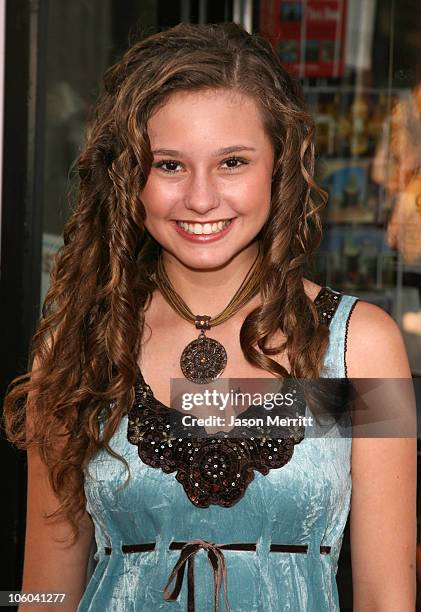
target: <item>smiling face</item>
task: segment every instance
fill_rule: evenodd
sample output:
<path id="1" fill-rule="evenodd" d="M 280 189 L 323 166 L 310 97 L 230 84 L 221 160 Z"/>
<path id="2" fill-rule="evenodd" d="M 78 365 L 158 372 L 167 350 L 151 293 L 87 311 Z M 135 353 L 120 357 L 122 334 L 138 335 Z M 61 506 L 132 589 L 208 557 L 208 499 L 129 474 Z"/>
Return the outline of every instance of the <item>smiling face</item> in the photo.
<path id="1" fill-rule="evenodd" d="M 251 97 L 225 90 L 214 90 L 203 92 L 177 92 L 170 97 L 166 104 L 151 116 L 147 128 L 154 159 L 147 182 L 141 194 L 141 199 L 146 211 L 145 227 L 165 250 L 190 268 L 210 269 L 222 266 L 252 243 L 267 219 L 270 207 L 272 173 L 274 160 L 273 144 L 265 131 L 259 109 Z"/>

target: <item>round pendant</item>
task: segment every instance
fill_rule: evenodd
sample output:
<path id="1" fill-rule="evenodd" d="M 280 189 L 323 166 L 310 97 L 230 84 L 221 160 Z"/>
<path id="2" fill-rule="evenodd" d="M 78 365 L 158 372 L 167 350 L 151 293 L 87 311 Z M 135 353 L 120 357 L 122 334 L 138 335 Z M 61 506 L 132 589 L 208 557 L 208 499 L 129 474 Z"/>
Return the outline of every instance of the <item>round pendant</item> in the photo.
<path id="1" fill-rule="evenodd" d="M 211 338 L 202 335 L 195 340 L 189 343 L 184 349 L 180 359 L 180 366 L 185 377 L 192 382 L 197 383 L 208 383 L 218 378 L 225 369 L 227 361 L 227 354 L 222 344 Z"/>

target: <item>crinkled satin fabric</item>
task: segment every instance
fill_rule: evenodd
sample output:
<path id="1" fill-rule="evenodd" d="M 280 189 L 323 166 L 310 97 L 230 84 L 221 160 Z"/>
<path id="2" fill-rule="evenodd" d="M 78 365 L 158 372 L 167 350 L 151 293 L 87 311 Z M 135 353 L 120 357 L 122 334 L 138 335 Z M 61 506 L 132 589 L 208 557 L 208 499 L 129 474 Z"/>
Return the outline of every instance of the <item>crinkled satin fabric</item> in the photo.
<path id="1" fill-rule="evenodd" d="M 256 551 L 223 551 L 227 569 L 227 590 L 231 612 L 338 612 L 339 605 L 336 577 L 337 565 L 351 499 L 351 437 L 348 419 L 341 421 L 323 438 L 308 437 L 296 446 L 290 463 L 279 469 L 273 469 L 265 476 L 256 472 L 242 499 L 229 509 L 214 505 L 202 509 L 194 506 L 173 474 L 166 474 L 145 464 L 138 458 L 137 447 L 127 442 L 127 416 L 111 441 L 112 448 L 126 459 L 130 467 L 130 481 L 124 486 L 127 473 L 122 463 L 103 452 L 98 453 L 86 470 L 85 485 L 87 508 L 94 522 L 97 551 L 95 555 L 96 565 L 77 612 L 174 612 L 187 610 L 187 570 L 177 601 L 165 601 L 162 590 L 180 554 L 180 550 L 168 550 L 171 541 L 187 541 L 198 538 L 217 543 L 256 542 Z M 344 346 L 346 321 L 356 297 L 343 295 L 331 324 L 329 346 L 325 356 L 323 376 L 344 377 Z M 206 550 L 199 550 L 195 556 L 195 596 L 196 612 L 214 612 L 214 579 Z M 307 554 L 270 552 L 270 543 L 308 545 Z M 123 554 L 120 545 L 156 542 L 155 551 Z M 320 554 L 320 545 L 331 546 L 331 554 Z M 224 597 L 220 590 L 220 611 L 225 612 Z M 105 555 L 104 546 L 112 547 L 111 555 Z"/>

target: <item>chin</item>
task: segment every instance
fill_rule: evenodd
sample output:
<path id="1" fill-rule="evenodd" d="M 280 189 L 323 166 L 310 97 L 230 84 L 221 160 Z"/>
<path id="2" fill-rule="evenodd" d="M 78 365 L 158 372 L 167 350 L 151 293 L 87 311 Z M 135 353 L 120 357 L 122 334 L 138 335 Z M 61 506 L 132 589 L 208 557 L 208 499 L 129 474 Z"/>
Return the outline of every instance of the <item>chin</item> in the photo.
<path id="1" fill-rule="evenodd" d="M 233 255 L 227 254 L 225 255 L 214 252 L 213 253 L 205 254 L 202 257 L 198 254 L 183 257 L 180 253 L 176 257 L 181 263 L 187 267 L 198 270 L 207 271 L 219 269 L 224 266 L 232 259 Z"/>

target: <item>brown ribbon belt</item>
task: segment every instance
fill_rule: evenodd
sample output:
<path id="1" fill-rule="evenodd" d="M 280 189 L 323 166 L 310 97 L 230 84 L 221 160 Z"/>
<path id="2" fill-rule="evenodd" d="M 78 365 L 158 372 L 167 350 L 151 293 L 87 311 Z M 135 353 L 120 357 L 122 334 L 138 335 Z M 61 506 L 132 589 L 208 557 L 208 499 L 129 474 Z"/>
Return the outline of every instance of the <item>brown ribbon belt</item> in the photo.
<path id="1" fill-rule="evenodd" d="M 214 602 L 215 612 L 219 612 L 219 595 L 222 581 L 224 585 L 224 596 L 226 612 L 230 612 L 227 595 L 227 587 L 226 564 L 222 550 L 256 551 L 256 543 L 248 543 L 216 544 L 199 539 L 186 542 L 172 542 L 168 548 L 172 550 L 181 550 L 180 556 L 173 569 L 163 590 L 165 601 L 175 601 L 178 597 L 182 585 L 186 563 L 188 567 L 188 599 L 187 612 L 195 612 L 194 593 L 194 555 L 200 549 L 206 550 L 214 573 Z M 270 552 L 276 552 L 307 553 L 309 545 L 270 544 Z M 155 549 L 155 543 L 143 543 L 145 544 L 122 545 L 121 549 L 123 553 L 131 553 L 151 551 Z M 330 554 L 331 546 L 320 546 L 320 554 Z M 176 581 L 173 591 L 169 592 L 169 586 L 176 577 Z M 111 547 L 105 547 L 105 555 L 111 555 Z"/>

